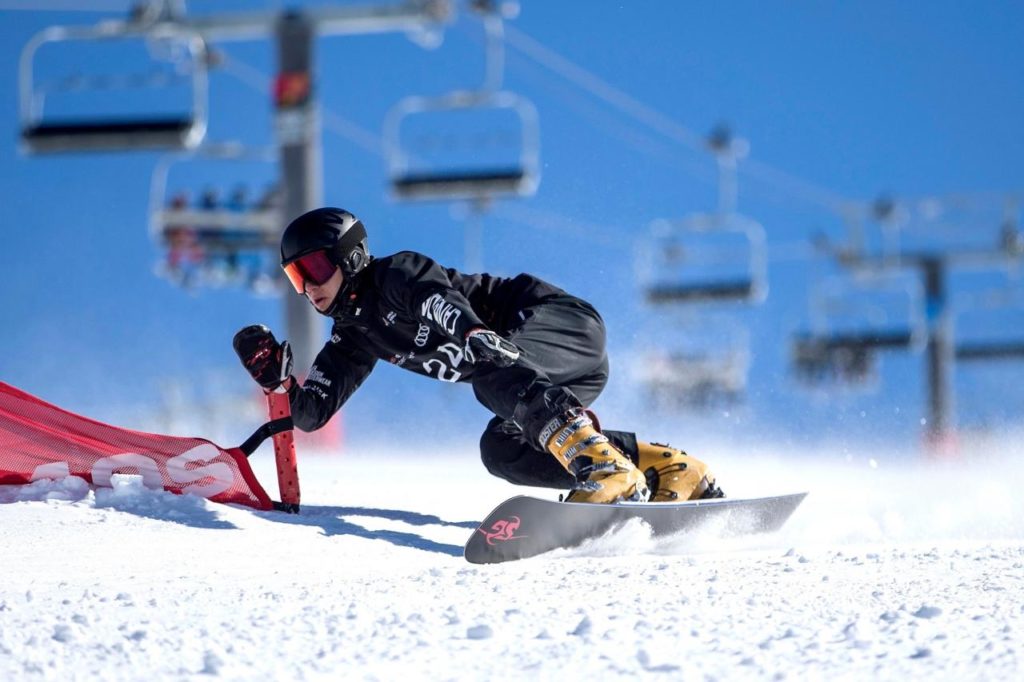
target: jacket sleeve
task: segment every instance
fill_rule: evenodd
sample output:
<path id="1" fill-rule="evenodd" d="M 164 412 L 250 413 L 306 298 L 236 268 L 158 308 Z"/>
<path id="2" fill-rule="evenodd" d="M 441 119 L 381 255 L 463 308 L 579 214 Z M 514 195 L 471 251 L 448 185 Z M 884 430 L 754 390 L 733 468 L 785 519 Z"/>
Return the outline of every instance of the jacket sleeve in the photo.
<path id="1" fill-rule="evenodd" d="M 294 383 L 288 394 L 294 425 L 301 430 L 308 432 L 319 429 L 336 413 L 368 376 L 376 363 L 376 358 L 358 344 L 347 334 L 334 331 L 330 340 L 318 354 L 303 384 Z"/>
<path id="2" fill-rule="evenodd" d="M 463 294 L 453 284 L 448 271 L 430 258 L 414 252 L 403 252 L 395 255 L 381 272 L 377 284 L 385 301 L 402 309 L 409 315 L 461 345 L 469 331 L 477 327 L 486 327 Z"/>

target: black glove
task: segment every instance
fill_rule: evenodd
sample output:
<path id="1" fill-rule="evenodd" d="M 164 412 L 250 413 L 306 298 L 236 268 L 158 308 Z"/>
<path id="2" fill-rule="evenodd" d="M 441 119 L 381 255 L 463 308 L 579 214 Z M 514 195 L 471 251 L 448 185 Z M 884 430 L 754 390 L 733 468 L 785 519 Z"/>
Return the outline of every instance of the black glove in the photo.
<path id="1" fill-rule="evenodd" d="M 464 351 L 465 358 L 472 364 L 480 362 L 489 362 L 499 367 L 508 367 L 516 363 L 520 356 L 520 349 L 493 331 L 482 328 L 476 328 L 467 333 Z"/>
<path id="2" fill-rule="evenodd" d="M 251 325 L 240 330 L 233 338 L 233 346 L 244 366 L 253 378 L 258 383 L 268 392 L 276 390 L 290 376 L 292 368 L 292 357 L 289 343 L 285 341 L 279 345 L 269 328 L 263 325 Z"/>

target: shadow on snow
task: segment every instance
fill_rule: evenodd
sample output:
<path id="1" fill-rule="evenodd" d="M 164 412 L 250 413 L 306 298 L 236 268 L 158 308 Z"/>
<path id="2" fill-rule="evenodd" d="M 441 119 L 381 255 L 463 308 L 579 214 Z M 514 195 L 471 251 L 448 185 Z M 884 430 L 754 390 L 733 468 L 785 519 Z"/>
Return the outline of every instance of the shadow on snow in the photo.
<path id="1" fill-rule="evenodd" d="M 150 491 L 140 485 L 116 490 L 94 488 L 83 481 L 78 485 L 58 485 L 47 481 L 26 485 L 0 486 L 0 504 L 23 502 L 77 503 L 87 501 L 92 490 L 95 495 L 94 508 L 122 512 L 145 518 L 198 528 L 237 529 L 237 525 L 221 517 L 215 506 L 209 506 L 205 499 L 188 495 L 168 495 L 162 491 Z M 434 515 L 396 509 L 303 505 L 300 515 L 255 511 L 239 505 L 228 505 L 240 509 L 244 509 L 274 522 L 317 527 L 327 536 L 346 535 L 389 542 L 394 545 L 461 557 L 463 546 L 437 542 L 414 532 L 382 529 L 371 530 L 344 517 L 366 517 L 401 522 L 410 526 L 431 527 L 454 527 L 472 530 L 478 527 L 479 523 L 471 521 L 451 522 Z"/>
<path id="2" fill-rule="evenodd" d="M 463 556 L 463 546 L 438 542 L 413 532 L 380 529 L 371 530 L 342 517 L 368 517 L 402 522 L 414 526 L 456 527 L 471 530 L 476 529 L 480 523 L 471 521 L 453 522 L 444 520 L 437 516 L 402 510 L 355 507 L 346 507 L 303 505 L 299 515 L 288 515 L 277 512 L 258 512 L 262 517 L 276 522 L 318 527 L 328 536 L 347 535 L 375 540 L 383 540 L 395 545 L 456 556 Z"/>

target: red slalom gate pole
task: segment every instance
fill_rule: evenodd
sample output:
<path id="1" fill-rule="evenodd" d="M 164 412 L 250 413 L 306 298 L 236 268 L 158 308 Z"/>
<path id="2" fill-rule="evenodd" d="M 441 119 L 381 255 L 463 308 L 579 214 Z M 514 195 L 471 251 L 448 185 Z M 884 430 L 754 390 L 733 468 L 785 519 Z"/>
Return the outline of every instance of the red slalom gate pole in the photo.
<path id="1" fill-rule="evenodd" d="M 275 504 L 275 508 L 290 513 L 299 513 L 300 505 L 300 489 L 297 468 L 297 462 L 293 431 L 289 429 L 273 435 L 273 441 L 281 502 Z M 289 397 L 287 392 L 268 392 L 267 397 L 271 420 L 290 419 L 291 415 Z"/>

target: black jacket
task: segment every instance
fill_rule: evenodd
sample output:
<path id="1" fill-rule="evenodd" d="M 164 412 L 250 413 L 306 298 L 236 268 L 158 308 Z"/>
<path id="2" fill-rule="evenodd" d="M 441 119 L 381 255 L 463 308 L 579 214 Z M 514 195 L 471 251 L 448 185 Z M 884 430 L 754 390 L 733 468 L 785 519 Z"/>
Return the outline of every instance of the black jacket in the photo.
<path id="1" fill-rule="evenodd" d="M 513 278 L 499 278 L 487 274 L 467 275 L 443 267 L 423 254 L 407 251 L 371 261 L 355 282 L 353 297 L 334 318 L 331 338 L 317 356 L 302 386 L 293 385 L 289 398 L 295 425 L 305 431 L 315 430 L 327 422 L 369 375 L 379 358 L 411 371 L 443 381 L 463 382 L 472 380 L 475 367 L 464 358 L 465 335 L 474 327 L 486 327 L 504 335 L 510 333 L 522 322 L 524 309 L 565 292 L 530 275 L 521 274 Z"/>

